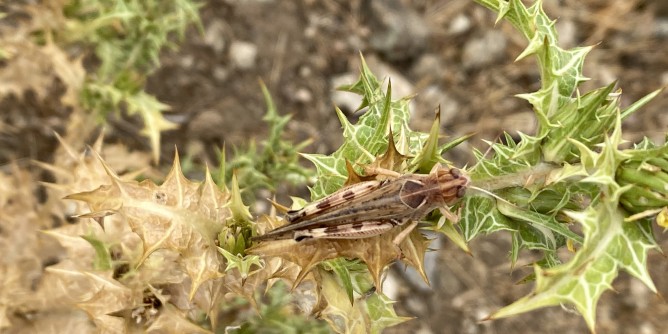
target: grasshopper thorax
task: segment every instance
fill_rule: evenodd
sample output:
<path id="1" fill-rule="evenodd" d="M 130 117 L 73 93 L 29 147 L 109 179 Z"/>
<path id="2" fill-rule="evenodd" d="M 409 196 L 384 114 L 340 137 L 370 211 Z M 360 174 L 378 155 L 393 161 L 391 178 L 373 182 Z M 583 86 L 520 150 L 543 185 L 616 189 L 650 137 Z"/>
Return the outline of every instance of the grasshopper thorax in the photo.
<path id="1" fill-rule="evenodd" d="M 458 169 L 454 168 L 448 168 L 438 164 L 432 172 L 433 177 L 434 176 L 439 187 L 440 193 L 445 203 L 450 204 L 456 201 L 464 196 L 470 182 L 470 178 Z"/>

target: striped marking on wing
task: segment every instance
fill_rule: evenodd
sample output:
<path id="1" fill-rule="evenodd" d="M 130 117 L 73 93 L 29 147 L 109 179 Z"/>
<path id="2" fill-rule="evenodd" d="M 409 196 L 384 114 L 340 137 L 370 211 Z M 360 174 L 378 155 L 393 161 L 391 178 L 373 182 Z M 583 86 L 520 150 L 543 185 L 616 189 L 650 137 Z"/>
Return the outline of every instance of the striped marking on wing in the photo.
<path id="1" fill-rule="evenodd" d="M 365 181 L 343 188 L 320 200 L 308 204 L 301 209 L 288 211 L 285 218 L 291 223 L 296 223 L 302 221 L 307 220 L 314 215 L 326 212 L 336 207 L 348 202 L 353 199 L 362 196 L 371 192 L 383 185 L 386 181 Z"/>
<path id="2" fill-rule="evenodd" d="M 360 222 L 324 227 L 313 228 L 295 231 L 293 237 L 297 242 L 309 239 L 355 239 L 373 237 L 384 233 L 399 225 L 403 225 L 403 221 L 395 219 L 387 219 L 389 220 L 371 221 Z"/>

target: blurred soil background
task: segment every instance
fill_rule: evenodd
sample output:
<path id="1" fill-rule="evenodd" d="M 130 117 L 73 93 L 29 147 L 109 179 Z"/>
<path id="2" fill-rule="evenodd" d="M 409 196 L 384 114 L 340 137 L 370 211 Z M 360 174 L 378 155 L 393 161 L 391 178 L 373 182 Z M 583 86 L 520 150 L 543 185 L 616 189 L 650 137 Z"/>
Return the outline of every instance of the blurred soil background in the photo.
<path id="1" fill-rule="evenodd" d="M 446 157 L 458 167 L 472 164 L 471 148 L 487 149 L 483 140 L 496 141 L 504 131 L 534 133 L 535 121 L 529 104 L 513 95 L 537 90 L 541 82 L 533 59 L 513 62 L 527 43 L 507 22 L 494 25 L 495 14 L 469 0 L 367 1 L 303 0 L 295 1 L 257 0 L 235 1 L 204 1 L 201 9 L 202 31 L 192 27 L 178 49 L 161 53 L 161 67 L 147 78 L 147 91 L 172 108 L 166 117 L 179 125 L 177 129 L 163 133 L 159 173 L 170 167 L 175 146 L 190 164 L 217 166 L 219 149 L 225 144 L 230 156 L 234 147 L 246 147 L 251 138 L 266 138 L 266 124 L 262 120 L 266 108 L 258 80 L 266 82 L 280 114 L 293 114 L 285 134 L 296 142 L 313 139 L 306 152 L 330 154 L 343 140 L 334 104 L 353 120 L 360 115 L 354 112 L 360 101 L 352 94 L 337 92 L 335 87 L 356 81 L 360 64 L 360 51 L 377 77 L 391 79 L 394 98 L 413 95 L 413 128 L 428 132 L 435 108 L 441 107 L 442 132 L 453 137 L 473 132 L 477 134 Z M 386 331 L 390 333 L 584 333 L 588 331 L 580 315 L 558 307 L 545 309 L 509 319 L 481 322 L 488 314 L 531 291 L 531 285 L 515 285 L 516 281 L 531 271 L 532 254 L 525 254 L 515 269 L 509 267 L 510 238 L 502 233 L 472 241 L 473 257 L 466 255 L 446 240 L 436 240 L 426 264 L 432 287 L 425 285 L 415 273 L 397 266 L 391 269 L 385 290 L 395 300 L 398 314 L 417 318 Z M 583 85 L 583 91 L 616 81 L 623 90 L 623 106 L 668 83 L 668 3 L 664 0 L 547 0 L 543 6 L 550 17 L 555 18 L 562 48 L 596 44 L 585 64 L 585 74 L 592 80 Z M 0 63 L 0 167 L 6 173 L 22 173 L 31 169 L 29 160 L 52 162 L 59 145 L 53 131 L 69 136 L 80 129 L 89 144 L 99 132 L 76 128 L 71 110 L 61 101 L 69 89 L 57 72 L 57 58 L 52 64 L 19 72 L 8 60 Z M 668 333 L 668 304 L 625 273 L 613 283 L 615 292 L 604 293 L 597 311 L 599 333 Z M 645 136 L 662 143 L 668 127 L 668 95 L 664 93 L 624 123 L 625 139 L 635 143 Z M 142 125 L 137 118 L 109 116 L 105 141 L 138 151 L 150 151 L 148 140 L 138 135 Z M 650 270 L 660 293 L 668 294 L 668 263 L 661 253 L 650 254 Z M 30 14 L 20 10 L 32 1 L 4 3 L 2 9 L 14 25 L 30 21 Z M 148 165 L 149 158 L 119 150 L 114 159 L 127 170 Z M 33 242 L 46 243 L 43 237 L 26 240 L 20 251 L 29 253 Z M 11 246 L 0 242 L 2 256 L 20 256 Z M 668 240 L 657 230 L 658 240 L 665 250 Z M 36 54 L 27 49 L 21 56 L 27 61 Z M 292 189 L 295 195 L 308 196 L 304 189 Z M 46 177 L 38 172 L 27 179 Z"/>

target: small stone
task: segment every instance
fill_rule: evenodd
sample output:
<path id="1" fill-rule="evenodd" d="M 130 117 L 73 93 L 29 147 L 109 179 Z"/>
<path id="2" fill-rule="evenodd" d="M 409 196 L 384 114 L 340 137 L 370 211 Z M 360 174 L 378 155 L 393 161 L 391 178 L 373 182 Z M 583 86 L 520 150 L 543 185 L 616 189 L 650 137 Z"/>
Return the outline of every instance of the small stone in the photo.
<path id="1" fill-rule="evenodd" d="M 213 76 L 217 81 L 221 82 L 225 81 L 228 77 L 229 76 L 229 72 L 226 68 L 221 66 L 216 66 L 218 67 L 215 67 L 213 72 Z"/>
<path id="2" fill-rule="evenodd" d="M 318 33 L 318 30 L 316 26 L 311 25 L 307 27 L 306 28 L 304 31 L 304 36 L 308 39 L 312 39 L 316 37 Z"/>
<path id="3" fill-rule="evenodd" d="M 244 70 L 250 69 L 255 66 L 258 49 L 256 45 L 252 43 L 240 41 L 236 41 L 231 44 L 230 49 L 230 58 L 233 65 L 238 68 Z"/>
<path id="4" fill-rule="evenodd" d="M 304 88 L 299 88 L 294 94 L 294 99 L 299 102 L 302 103 L 308 103 L 312 101 L 313 100 L 313 96 L 311 92 L 308 89 Z"/>
<path id="5" fill-rule="evenodd" d="M 662 86 L 664 86 L 668 85 L 668 72 L 664 72 L 661 74 L 660 81 Z"/>
<path id="6" fill-rule="evenodd" d="M 208 25 L 204 33 L 204 42 L 210 47 L 211 47 L 216 54 L 220 54 L 224 51 L 225 45 L 224 30 L 225 32 L 225 24 L 220 20 L 215 20 Z"/>
<path id="7" fill-rule="evenodd" d="M 299 76 L 303 78 L 306 78 L 311 76 L 313 71 L 311 69 L 309 66 L 301 66 L 299 69 Z"/>
<path id="8" fill-rule="evenodd" d="M 419 107 L 423 110 L 434 110 L 440 106 L 441 116 L 440 115 L 441 124 L 449 124 L 455 119 L 460 109 L 459 103 L 442 89 L 435 85 L 430 85 L 420 92 L 416 98 Z"/>
<path id="9" fill-rule="evenodd" d="M 369 17 L 369 26 L 372 31 L 370 38 L 370 45 L 387 59 L 391 61 L 401 61 L 413 59 L 420 55 L 426 47 L 430 32 L 425 20 L 412 8 L 397 0 L 387 0 L 383 1 L 368 1 L 365 9 Z"/>
<path id="10" fill-rule="evenodd" d="M 432 329 L 427 325 L 426 324 L 422 324 L 415 332 L 415 334 L 432 334 L 434 333 Z"/>
<path id="11" fill-rule="evenodd" d="M 655 23 L 654 33 L 657 37 L 664 38 L 668 37 L 668 18 L 664 17 L 657 19 Z"/>
<path id="12" fill-rule="evenodd" d="M 198 113 L 190 122 L 188 125 L 188 133 L 195 135 L 198 138 L 208 140 L 218 138 L 220 135 L 220 129 L 225 120 L 222 112 L 217 110 L 209 109 Z"/>
<path id="13" fill-rule="evenodd" d="M 533 112 L 528 111 L 524 112 L 520 112 L 511 114 L 503 117 L 500 122 L 501 124 L 500 129 L 512 129 L 514 133 L 520 132 L 526 134 L 534 134 L 536 130 L 535 116 Z"/>
<path id="14" fill-rule="evenodd" d="M 655 334 L 658 332 L 657 331 L 652 323 L 648 321 L 644 321 L 639 327 L 638 333 L 643 334 Z"/>
<path id="15" fill-rule="evenodd" d="M 392 95 L 393 99 L 401 98 L 413 95 L 416 93 L 413 84 L 403 75 L 392 66 L 376 57 L 368 56 L 366 60 L 369 67 L 376 75 L 378 79 L 384 81 L 384 89 L 390 81 L 392 85 Z"/>
<path id="16" fill-rule="evenodd" d="M 365 42 L 361 39 L 359 35 L 355 34 L 356 35 L 349 35 L 347 39 L 347 43 L 349 47 L 349 49 L 357 51 L 358 50 L 363 50 L 365 47 Z"/>
<path id="17" fill-rule="evenodd" d="M 507 44 L 505 36 L 500 32 L 491 30 L 485 33 L 482 37 L 469 41 L 464 47 L 462 63 L 466 69 L 476 69 L 490 64 L 502 58 Z"/>
<path id="18" fill-rule="evenodd" d="M 182 68 L 186 68 L 186 69 L 190 68 L 194 65 L 195 59 L 193 55 L 189 54 L 184 56 L 179 59 L 179 64 Z"/>
<path id="19" fill-rule="evenodd" d="M 409 310 L 410 310 L 412 314 L 426 314 L 427 311 L 428 313 L 429 307 L 427 303 L 425 303 L 424 299 L 418 297 L 414 295 L 410 298 L 405 299 L 405 307 Z"/>
<path id="20" fill-rule="evenodd" d="M 255 201 L 254 205 L 254 209 L 253 212 L 265 214 L 269 214 L 269 213 L 271 209 L 267 201 Z M 260 189 L 259 192 L 258 196 L 264 196 L 262 197 L 257 197 L 260 198 L 270 198 L 274 195 L 273 194 L 265 189 Z"/>
<path id="21" fill-rule="evenodd" d="M 575 23 L 571 20 L 561 20 L 557 21 L 556 28 L 558 33 L 559 39 L 560 44 L 565 48 L 569 48 L 573 47 L 577 45 L 577 36 L 578 28 Z"/>
<path id="22" fill-rule="evenodd" d="M 420 57 L 411 68 L 411 73 L 415 79 L 416 77 L 418 82 L 426 79 L 430 82 L 437 80 L 445 72 L 442 65 L 439 57 L 432 53 L 428 53 Z"/>
<path id="23" fill-rule="evenodd" d="M 451 22 L 449 26 L 449 31 L 450 33 L 455 35 L 459 35 L 468 31 L 471 27 L 471 21 L 466 15 L 460 14 L 456 16 L 455 16 Z"/>

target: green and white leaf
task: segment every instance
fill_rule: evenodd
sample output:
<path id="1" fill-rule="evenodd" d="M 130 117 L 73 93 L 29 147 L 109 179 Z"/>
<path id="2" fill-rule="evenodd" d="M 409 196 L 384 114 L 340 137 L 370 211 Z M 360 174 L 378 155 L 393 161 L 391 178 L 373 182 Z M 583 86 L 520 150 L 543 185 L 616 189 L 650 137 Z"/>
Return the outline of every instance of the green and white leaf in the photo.
<path id="1" fill-rule="evenodd" d="M 491 318 L 505 317 L 542 307 L 564 303 L 572 305 L 582 314 L 591 330 L 595 328 L 595 314 L 597 302 L 603 292 L 611 288 L 611 283 L 621 270 L 625 270 L 648 286 L 653 291 L 657 291 L 647 271 L 647 255 L 649 250 L 656 247 L 650 228 L 646 221 L 634 222 L 626 222 L 624 214 L 619 207 L 620 196 L 631 187 L 622 187 L 614 180 L 618 166 L 629 156 L 617 148 L 621 142 L 621 123 L 618 115 L 615 130 L 612 135 L 606 138 L 600 152 L 595 152 L 578 142 L 574 142 L 580 148 L 583 159 L 582 168 L 588 175 L 581 182 L 594 184 L 600 187 L 603 199 L 581 212 L 567 211 L 567 215 L 582 225 L 584 241 L 572 260 L 547 270 L 535 265 L 536 287 L 531 294 L 496 312 Z"/>
<path id="2" fill-rule="evenodd" d="M 418 154 L 428 136 L 424 133 L 411 130 L 409 126 L 410 112 L 408 108 L 409 97 L 396 100 L 392 100 L 390 82 L 387 91 L 383 91 L 381 84 L 369 69 L 362 58 L 362 66 L 359 80 L 353 84 L 339 89 L 364 96 L 363 101 L 358 109 L 367 108 L 356 124 L 351 124 L 341 110 L 337 108 L 336 112 L 342 125 L 344 138 L 344 142 L 332 155 L 304 154 L 304 157 L 313 162 L 316 167 L 318 180 L 311 189 L 312 200 L 320 198 L 341 188 L 347 177 L 345 165 L 346 159 L 354 164 L 369 164 L 387 148 L 387 136 L 392 131 L 397 149 L 403 154 L 409 156 L 414 156 Z"/>

